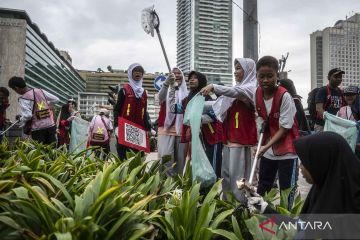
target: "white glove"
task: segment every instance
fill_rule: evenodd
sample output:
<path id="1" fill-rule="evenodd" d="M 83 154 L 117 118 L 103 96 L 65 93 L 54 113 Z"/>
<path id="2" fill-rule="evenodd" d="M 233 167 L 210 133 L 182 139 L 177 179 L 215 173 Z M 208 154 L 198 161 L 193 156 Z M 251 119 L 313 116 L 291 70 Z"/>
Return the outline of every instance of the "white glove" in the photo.
<path id="1" fill-rule="evenodd" d="M 115 136 L 118 138 L 118 127 L 116 127 L 114 131 Z"/>
<path id="2" fill-rule="evenodd" d="M 253 213 L 258 213 L 262 214 L 265 210 L 268 205 L 268 204 L 263 198 L 259 196 L 260 197 L 252 197 L 248 198 L 247 206 L 248 206 L 250 212 Z"/>
<path id="3" fill-rule="evenodd" d="M 172 73 L 168 75 L 164 83 L 165 85 L 170 86 L 174 85 L 175 81 L 175 75 Z"/>
<path id="4" fill-rule="evenodd" d="M 150 130 L 152 136 L 156 136 L 156 131 L 152 129 L 151 128 L 151 132 Z"/>
<path id="5" fill-rule="evenodd" d="M 21 116 L 19 120 L 19 127 L 22 128 L 25 126 L 26 122 L 24 119 L 25 118 Z"/>

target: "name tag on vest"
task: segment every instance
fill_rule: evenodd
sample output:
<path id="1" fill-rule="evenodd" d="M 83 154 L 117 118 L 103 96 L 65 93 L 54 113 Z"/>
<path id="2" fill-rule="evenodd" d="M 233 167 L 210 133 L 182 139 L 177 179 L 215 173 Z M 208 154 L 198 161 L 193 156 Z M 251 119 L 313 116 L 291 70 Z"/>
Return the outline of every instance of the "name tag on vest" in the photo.
<path id="1" fill-rule="evenodd" d="M 36 111 L 36 115 L 38 119 L 44 119 L 50 117 L 50 113 L 49 109 L 42 109 L 44 110 L 40 110 Z"/>
<path id="2" fill-rule="evenodd" d="M 104 134 L 94 133 L 92 135 L 92 139 L 95 140 L 100 140 L 101 141 L 105 139 L 105 135 Z"/>

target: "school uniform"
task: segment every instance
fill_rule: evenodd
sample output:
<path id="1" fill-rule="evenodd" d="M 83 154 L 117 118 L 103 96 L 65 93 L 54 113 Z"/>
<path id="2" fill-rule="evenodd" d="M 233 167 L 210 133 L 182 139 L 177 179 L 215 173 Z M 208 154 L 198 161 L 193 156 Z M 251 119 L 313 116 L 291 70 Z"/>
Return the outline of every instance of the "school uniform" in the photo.
<path id="1" fill-rule="evenodd" d="M 255 63 L 252 59 L 244 58 L 238 58 L 234 61 L 240 64 L 244 71 L 243 79 L 234 86 L 230 87 L 213 84 L 214 88 L 214 93 L 220 97 L 215 102 L 212 107 L 218 119 L 223 122 L 223 155 L 221 173 L 223 179 L 222 186 L 224 192 L 231 191 L 237 199 L 241 199 L 242 195 L 237 186 L 236 182 L 242 178 L 249 179 L 252 165 L 251 147 L 257 144 L 257 135 L 255 117 L 255 110 L 253 101 L 256 88 L 256 71 Z"/>
<path id="2" fill-rule="evenodd" d="M 183 119 L 183 114 L 176 114 L 170 111 L 170 101 L 173 101 L 175 103 L 181 103 L 184 98 L 188 95 L 188 92 L 185 80 L 183 75 L 183 80 L 180 86 L 174 89 L 164 84 L 163 85 L 159 93 L 160 110 L 158 120 L 158 156 L 160 159 L 164 156 L 168 155 L 171 156 L 171 160 L 165 164 L 169 170 L 167 174 L 172 175 L 176 173 L 178 174 L 182 174 L 186 158 L 187 143 L 181 143 L 181 134 Z M 172 166 L 175 162 L 177 164 L 173 170 Z"/>
<path id="3" fill-rule="evenodd" d="M 280 188 L 282 190 L 295 187 L 298 177 L 298 161 L 293 141 L 299 137 L 298 126 L 295 116 L 296 114 L 296 108 L 292 98 L 285 88 L 278 86 L 274 93 L 273 98 L 264 101 L 262 88 L 258 86 L 256 93 L 256 109 L 259 116 L 263 121 L 268 120 L 268 126 L 264 133 L 264 141 L 262 145 L 270 141 L 271 137 L 275 135 L 281 126 L 289 131 L 277 142 L 265 152 L 260 161 L 259 181 L 257 191 L 260 195 L 264 196 L 266 192 L 270 191 L 273 185 L 276 174 L 278 172 Z M 289 200 L 289 208 L 291 207 L 295 193 L 295 189 L 290 193 Z"/>
<path id="4" fill-rule="evenodd" d="M 149 116 L 147 113 L 147 94 L 145 90 L 141 97 L 142 98 L 136 98 L 132 89 L 129 84 L 124 84 L 118 95 L 118 100 L 115 106 L 114 111 L 114 125 L 117 126 L 118 122 L 118 118 L 121 117 L 139 125 L 143 127 L 149 131 L 151 127 L 149 123 Z M 138 150 L 117 143 L 117 152 L 120 159 L 126 159 L 126 152 L 131 150 L 138 153 Z"/>

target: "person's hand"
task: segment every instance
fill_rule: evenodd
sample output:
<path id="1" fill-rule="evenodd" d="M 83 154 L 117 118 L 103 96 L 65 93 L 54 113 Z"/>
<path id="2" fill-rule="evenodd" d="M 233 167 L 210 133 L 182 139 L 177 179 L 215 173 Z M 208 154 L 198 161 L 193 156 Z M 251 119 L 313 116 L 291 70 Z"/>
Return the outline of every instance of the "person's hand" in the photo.
<path id="1" fill-rule="evenodd" d="M 172 73 L 170 73 L 167 77 L 164 83 L 165 85 L 170 86 L 174 85 L 175 81 L 175 75 Z"/>
<path id="2" fill-rule="evenodd" d="M 114 131 L 114 135 L 115 135 L 117 139 L 118 137 L 118 127 L 116 127 Z"/>
<path id="3" fill-rule="evenodd" d="M 60 132 L 60 131 L 57 127 L 56 132 L 59 136 Z"/>
<path id="4" fill-rule="evenodd" d="M 252 197 L 248 198 L 247 206 L 250 212 L 253 213 L 260 213 L 260 214 L 264 213 L 265 210 L 268 205 L 268 203 L 260 196 L 255 196 L 257 197 Z"/>
<path id="5" fill-rule="evenodd" d="M 4 122 L 6 124 L 11 124 L 11 121 L 10 120 L 6 118 Z"/>
<path id="6" fill-rule="evenodd" d="M 75 114 L 74 116 L 70 116 L 67 120 L 67 121 L 71 121 L 75 118 Z"/>
<path id="7" fill-rule="evenodd" d="M 261 146 L 257 157 L 259 158 L 263 156 L 265 152 L 269 149 L 269 146 L 265 145 L 266 146 Z M 254 158 L 256 154 L 256 150 L 255 153 Z"/>
<path id="8" fill-rule="evenodd" d="M 150 134 L 151 132 L 151 136 L 156 136 L 156 131 L 153 129 L 151 129 Z"/>
<path id="9" fill-rule="evenodd" d="M 208 95 L 212 92 L 214 91 L 214 87 L 213 84 L 210 84 L 200 90 L 200 93 L 203 95 Z"/>

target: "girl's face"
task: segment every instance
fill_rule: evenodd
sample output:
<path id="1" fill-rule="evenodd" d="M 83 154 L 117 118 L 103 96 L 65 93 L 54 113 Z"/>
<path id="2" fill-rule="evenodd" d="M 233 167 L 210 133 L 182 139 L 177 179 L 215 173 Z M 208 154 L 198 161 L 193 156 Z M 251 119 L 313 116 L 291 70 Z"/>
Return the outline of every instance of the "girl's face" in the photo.
<path id="1" fill-rule="evenodd" d="M 75 104 L 73 102 L 69 102 L 68 104 L 69 108 L 69 112 L 71 112 L 75 111 Z"/>
<path id="2" fill-rule="evenodd" d="M 235 69 L 234 74 L 236 82 L 241 82 L 243 80 L 244 76 L 244 71 L 240 63 L 238 62 L 236 62 L 235 65 Z"/>
<path id="3" fill-rule="evenodd" d="M 195 89 L 199 86 L 199 82 L 196 75 L 194 73 L 189 80 L 189 87 L 191 90 Z"/>
<path id="4" fill-rule="evenodd" d="M 262 66 L 258 69 L 257 74 L 257 79 L 259 83 L 259 84 L 262 88 L 262 89 L 271 91 L 272 90 L 275 88 L 278 78 L 277 77 L 277 72 L 272 68 L 268 66 Z"/>
<path id="5" fill-rule="evenodd" d="M 301 162 L 300 167 L 300 169 L 301 173 L 306 181 L 307 183 L 312 184 L 314 183 L 313 179 L 310 173 L 309 172 Z"/>
<path id="6" fill-rule="evenodd" d="M 181 71 L 179 69 L 175 68 L 172 72 L 173 72 L 175 76 L 175 80 L 179 86 L 180 85 L 181 85 L 183 78 Z"/>
<path id="7" fill-rule="evenodd" d="M 142 71 L 141 67 L 138 67 L 134 68 L 132 72 L 132 76 L 133 80 L 138 81 L 140 81 L 142 79 L 143 75 L 143 69 Z"/>
<path id="8" fill-rule="evenodd" d="M 345 94 L 344 97 L 347 104 L 348 105 L 352 105 L 354 102 L 357 96 L 357 94 Z"/>

